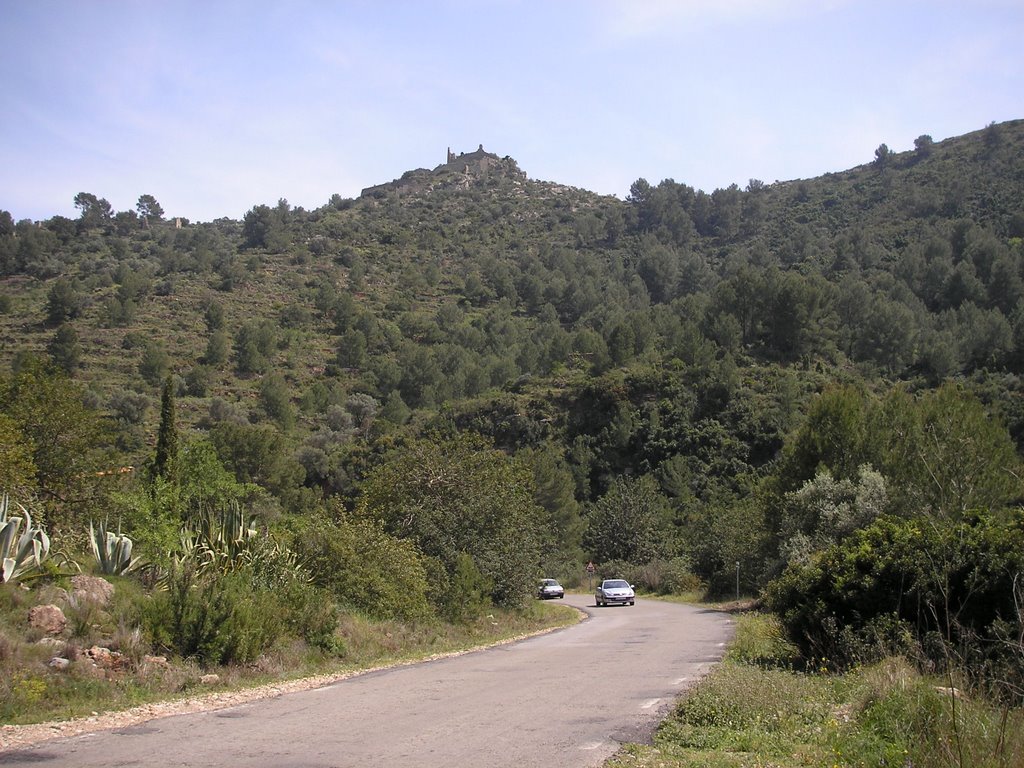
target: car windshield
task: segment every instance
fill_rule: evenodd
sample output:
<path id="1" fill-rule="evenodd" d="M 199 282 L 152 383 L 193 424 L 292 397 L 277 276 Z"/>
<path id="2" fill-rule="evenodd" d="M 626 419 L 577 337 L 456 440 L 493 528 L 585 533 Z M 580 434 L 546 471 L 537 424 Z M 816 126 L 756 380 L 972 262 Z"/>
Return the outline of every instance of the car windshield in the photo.
<path id="1" fill-rule="evenodd" d="M 553 579 L 545 579 L 540 583 L 544 586 L 558 586 L 558 582 Z"/>
<path id="2" fill-rule="evenodd" d="M 620 588 L 629 588 L 628 582 L 624 580 L 607 580 L 603 582 L 603 587 L 607 589 Z"/>

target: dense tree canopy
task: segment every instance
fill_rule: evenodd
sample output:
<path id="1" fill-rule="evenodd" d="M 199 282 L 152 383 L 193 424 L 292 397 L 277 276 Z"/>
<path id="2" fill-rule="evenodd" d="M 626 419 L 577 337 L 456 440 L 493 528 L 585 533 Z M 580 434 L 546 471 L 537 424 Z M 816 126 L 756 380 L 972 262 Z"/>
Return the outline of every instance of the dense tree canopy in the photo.
<path id="1" fill-rule="evenodd" d="M 413 547 L 427 578 L 487 585 L 486 599 L 514 605 L 542 567 L 570 576 L 586 558 L 638 564 L 685 559 L 712 591 L 732 590 L 739 562 L 744 589 L 758 590 L 790 560 L 823 551 L 876 518 L 880 506 L 900 519 L 962 520 L 977 508 L 1008 508 L 1021 500 L 1019 457 L 1024 438 L 1024 213 L 1024 123 L 1012 122 L 937 143 L 922 134 L 908 153 L 881 147 L 858 168 L 813 179 L 702 191 L 672 179 L 635 181 L 625 201 L 526 178 L 509 158 L 484 175 L 439 174 L 427 188 L 404 181 L 351 201 L 336 196 L 317 209 L 257 204 L 239 221 L 169 222 L 153 195 L 141 194 L 134 210 L 115 212 L 108 201 L 85 191 L 73 199 L 81 217 L 18 222 L 0 211 L 0 357 L 12 373 L 4 381 L 0 428 L 7 480 L 67 509 L 92 471 L 165 462 L 168 445 L 154 401 L 161 386 L 174 404 L 187 473 L 131 502 L 139 521 L 189 513 L 184 498 L 242 502 L 264 521 L 287 521 L 337 506 L 381 525 L 382 563 L 391 538 Z M 349 551 L 354 529 L 328 515 L 334 555 Z M 24 362 L 44 352 L 62 374 Z M 618 525 L 638 534 L 628 542 L 606 535 Z M 445 479 L 443 495 L 431 483 L 431 467 Z M 117 514 L 118 503 L 101 498 L 101 511 Z M 108 446 L 118 451 L 108 462 L 94 453 Z"/>
<path id="2" fill-rule="evenodd" d="M 449 580 L 456 576 L 460 554 L 470 555 L 479 571 L 490 583 L 491 597 L 498 605 L 516 605 L 525 598 L 537 573 L 543 512 L 533 501 L 533 483 L 528 469 L 485 444 L 483 440 L 466 437 L 438 442 L 423 440 L 399 449 L 367 478 L 359 506 L 360 515 L 382 520 L 389 534 L 413 541 L 422 552 L 442 563 Z"/>
<path id="3" fill-rule="evenodd" d="M 65 531 L 83 523 L 92 505 L 102 503 L 101 493 L 105 471 L 116 468 L 111 462 L 112 443 L 108 428 L 99 412 L 85 403 L 82 389 L 62 373 L 48 368 L 39 359 L 26 359 L 15 373 L 0 378 L 0 412 L 5 424 L 2 451 L 11 463 L 5 468 L 13 487 L 19 487 L 46 503 L 52 528 Z"/>

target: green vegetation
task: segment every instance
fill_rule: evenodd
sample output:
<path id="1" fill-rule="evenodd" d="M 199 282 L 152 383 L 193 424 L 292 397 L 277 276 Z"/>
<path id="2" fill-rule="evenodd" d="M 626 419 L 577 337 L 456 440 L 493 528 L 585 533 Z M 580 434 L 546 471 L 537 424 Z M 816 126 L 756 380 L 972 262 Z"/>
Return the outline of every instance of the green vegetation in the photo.
<path id="1" fill-rule="evenodd" d="M 831 664 L 848 666 L 880 653 L 915 654 L 937 670 L 956 670 L 977 678 L 976 683 L 992 686 L 996 698 L 1017 701 L 1024 690 L 1024 649 L 1019 638 L 1024 547 L 1024 514 L 1019 510 L 1005 523 L 984 515 L 968 521 L 952 523 L 880 519 L 801 566 L 791 567 L 768 587 L 768 604 L 779 616 L 806 658 L 828 658 Z"/>
<path id="2" fill-rule="evenodd" d="M 902 657 L 893 657 L 837 675 L 830 673 L 824 660 L 819 668 L 796 673 L 790 666 L 797 650 L 783 639 L 780 626 L 766 615 L 746 614 L 738 616 L 736 641 L 725 662 L 688 692 L 657 732 L 653 746 L 630 745 L 606 765 L 610 768 L 638 767 L 685 768 L 692 766 L 750 767 L 759 766 L 830 766 L 856 768 L 881 765 L 920 766 L 979 766 L 1008 768 L 1024 761 L 1024 717 L 1022 713 L 967 695 L 943 676 L 923 675 Z"/>
<path id="3" fill-rule="evenodd" d="M 11 584 L 41 571 L 50 554 L 50 539 L 43 528 L 33 524 L 32 516 L 28 509 L 19 505 L 19 510 L 11 510 L 9 496 L 5 493 L 0 500 L 0 566 L 0 583 Z"/>
<path id="4" fill-rule="evenodd" d="M 510 157 L 473 172 L 413 173 L 351 201 L 336 196 L 316 210 L 258 203 L 239 221 L 187 222 L 144 193 L 135 211 L 117 212 L 93 192 L 76 195 L 79 218 L 16 222 L 0 211 L 0 481 L 62 556 L 33 567 L 32 600 L 38 603 L 78 568 L 107 573 L 128 596 L 112 619 L 137 661 L 152 654 L 205 668 L 258 666 L 286 649 L 329 666 L 351 651 L 342 628 L 353 620 L 457 632 L 488 615 L 524 615 L 538 575 L 578 586 L 586 562 L 658 594 L 701 593 L 712 599 L 764 595 L 798 649 L 789 662 L 805 676 L 826 658 L 830 672 L 882 667 L 895 654 L 920 673 L 955 677 L 978 707 L 1002 707 L 1015 718 L 1023 702 L 1021 518 L 1024 417 L 1024 120 L 939 142 L 920 136 L 912 153 L 893 153 L 884 144 L 862 166 L 820 178 L 702 192 L 672 180 L 637 180 L 625 201 L 526 178 Z M 18 649 L 40 632 L 20 618 L 0 649 L 7 688 L 45 660 Z M 840 679 L 800 678 L 824 704 L 791 710 L 806 727 L 846 694 Z M 55 635 L 69 654 L 78 647 L 66 628 Z M 125 539 L 89 528 L 101 519 Z M 4 585 L 6 601 L 29 599 Z"/>
<path id="5" fill-rule="evenodd" d="M 132 550 L 134 545 L 131 539 L 124 534 L 108 531 L 104 522 L 96 526 L 90 525 L 90 544 L 95 557 L 97 570 L 102 574 L 124 575 L 138 567 L 140 563 L 139 558 L 132 558 Z"/>

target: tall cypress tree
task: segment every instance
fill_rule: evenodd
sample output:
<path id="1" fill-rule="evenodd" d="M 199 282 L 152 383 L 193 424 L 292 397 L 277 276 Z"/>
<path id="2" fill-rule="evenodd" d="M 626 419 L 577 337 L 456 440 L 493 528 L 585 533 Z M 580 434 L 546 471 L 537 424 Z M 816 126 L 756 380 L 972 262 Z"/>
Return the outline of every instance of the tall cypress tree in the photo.
<path id="1" fill-rule="evenodd" d="M 167 375 L 163 386 L 161 400 L 161 417 L 152 472 L 154 479 L 159 477 L 172 483 L 177 482 L 176 469 L 178 449 L 178 437 L 176 425 L 175 404 L 172 377 Z"/>

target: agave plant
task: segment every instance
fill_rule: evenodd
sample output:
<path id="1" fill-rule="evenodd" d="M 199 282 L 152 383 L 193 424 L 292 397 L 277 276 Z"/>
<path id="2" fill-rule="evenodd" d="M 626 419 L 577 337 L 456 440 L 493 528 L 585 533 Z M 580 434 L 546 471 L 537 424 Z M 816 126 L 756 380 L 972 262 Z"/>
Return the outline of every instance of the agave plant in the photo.
<path id="1" fill-rule="evenodd" d="M 176 560 L 179 566 L 189 565 L 199 572 L 227 573 L 242 568 L 253 570 L 254 577 L 268 583 L 282 577 L 311 580 L 297 555 L 268 536 L 260 536 L 258 528 L 237 504 L 232 504 L 218 511 L 207 511 L 199 520 L 196 530 L 185 529 L 181 531 L 180 548 Z"/>
<path id="2" fill-rule="evenodd" d="M 232 503 L 217 515 L 209 514 L 204 517 L 201 527 L 201 536 L 206 544 L 231 562 L 239 560 L 255 544 L 258 531 L 252 521 L 246 519 L 246 514 L 237 503 Z"/>
<path id="3" fill-rule="evenodd" d="M 17 504 L 23 516 L 9 516 L 11 502 L 8 494 L 4 493 L 0 502 L 0 557 L 2 557 L 2 572 L 0 572 L 0 582 L 9 583 L 19 580 L 36 571 L 41 571 L 42 564 L 50 556 L 50 541 L 43 527 L 34 525 L 29 511 L 23 505 Z M 19 534 L 23 522 L 26 530 Z"/>
<path id="4" fill-rule="evenodd" d="M 141 561 L 140 558 L 132 558 L 133 541 L 126 535 L 121 533 L 119 527 L 116 534 L 107 530 L 104 522 L 95 527 L 90 521 L 90 544 L 101 573 L 112 575 L 124 575 L 137 568 Z"/>
<path id="5" fill-rule="evenodd" d="M 232 570 L 243 563 L 247 552 L 256 544 L 258 531 L 246 517 L 245 512 L 235 503 L 218 512 L 208 511 L 200 518 L 198 528 L 194 531 L 186 529 L 181 532 L 181 562 L 192 561 L 200 571 L 211 568 L 224 572 Z"/>

